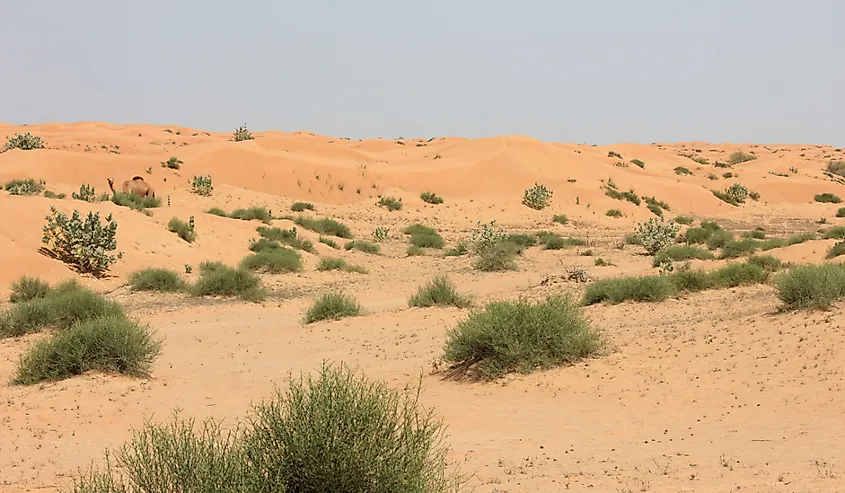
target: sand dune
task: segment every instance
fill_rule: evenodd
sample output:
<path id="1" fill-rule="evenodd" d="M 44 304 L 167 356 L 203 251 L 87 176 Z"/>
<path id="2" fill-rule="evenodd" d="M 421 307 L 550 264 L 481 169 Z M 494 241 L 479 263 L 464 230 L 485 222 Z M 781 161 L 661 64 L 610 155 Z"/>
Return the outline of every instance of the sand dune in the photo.
<path id="1" fill-rule="evenodd" d="M 461 310 L 407 310 L 405 299 L 430 274 L 443 271 L 482 301 L 571 288 L 552 284 L 538 289 L 540 280 L 562 274 L 566 267 L 585 267 L 595 279 L 655 273 L 651 260 L 634 247 L 617 247 L 637 223 L 655 216 L 645 206 L 607 196 L 606 184 L 669 204 L 665 216 L 713 220 L 738 233 L 762 226 L 770 236 L 785 236 L 845 224 L 835 213 L 841 205 L 813 201 L 817 193 L 845 194 L 845 187 L 823 173 L 828 161 L 845 158 L 842 150 L 822 145 L 686 142 L 602 146 L 545 142 L 519 135 L 472 139 L 454 137 L 352 140 L 306 132 L 258 132 L 255 140 L 232 142 L 230 134 L 181 127 L 80 122 L 20 126 L 0 123 L 0 138 L 27 131 L 43 138 L 46 150 L 0 152 L 0 185 L 15 179 L 43 180 L 46 190 L 66 197 L 0 195 L 0 295 L 5 304 L 11 283 L 26 274 L 54 282 L 73 277 L 120 300 L 166 335 L 164 354 L 151 381 L 92 375 L 29 389 L 0 385 L 0 412 L 6 427 L 0 436 L 0 491 L 54 490 L 75 468 L 101 458 L 103 446 L 116 447 L 150 414 L 165 415 L 178 404 L 196 416 L 238 417 L 290 370 L 312 370 L 322 358 L 345 359 L 398 386 L 427 367 L 443 343 L 443 328 L 463 318 Z M 426 376 L 425 399 L 441 410 L 453 433 L 453 458 L 478 473 L 476 491 L 721 491 L 729 488 L 758 491 L 833 491 L 845 475 L 833 427 L 841 421 L 841 386 L 832 375 L 845 369 L 836 354 L 845 349 L 840 305 L 832 315 L 776 314 L 772 287 L 760 286 L 697 294 L 657 305 L 590 306 L 588 315 L 609 333 L 619 351 L 595 362 L 507 380 L 502 385 L 456 384 Z M 183 270 L 206 260 L 238 264 L 261 223 L 208 215 L 209 208 L 267 207 L 276 216 L 288 215 L 294 200 L 314 203 L 314 217 L 333 217 L 349 225 L 357 237 L 368 238 L 378 225 L 391 228 L 380 257 L 321 244 L 317 233 L 298 227 L 299 236 L 314 242 L 316 253 L 304 253 L 304 273 L 264 277 L 267 285 L 284 296 L 259 305 L 128 293 L 124 286 L 130 273 L 147 266 Z M 402 228 L 419 220 L 440 230 L 449 246 L 466 237 L 477 223 L 494 219 L 511 232 L 547 230 L 587 240 L 587 246 L 564 251 L 526 250 L 515 273 L 478 274 L 467 257 L 407 256 Z M 125 255 L 104 279 L 79 276 L 59 261 L 40 253 L 42 229 L 51 206 L 62 212 L 112 214 L 118 224 L 118 247 Z M 316 292 L 339 287 L 352 291 L 372 313 L 354 321 L 304 328 L 298 324 L 301 312 Z M 97 194 L 108 191 L 107 177 L 119 183 L 138 175 L 151 185 L 163 204 L 148 215 L 105 201 L 88 203 L 70 198 L 83 183 L 93 185 Z M 766 252 L 792 263 L 820 263 L 836 240 L 817 239 Z M 0 341 L 0 375 L 8 376 L 32 337 Z M 339 256 L 370 269 L 369 275 L 314 271 L 321 256 Z M 550 207 L 539 212 L 521 204 L 524 190 L 539 182 L 554 192 Z M 761 196 L 736 208 L 713 195 L 738 182 Z M 188 244 L 166 228 L 170 218 L 195 219 L 198 240 Z M 215 191 L 208 198 L 191 193 L 191 179 L 210 174 Z M 392 213 L 376 204 L 381 194 L 403 199 L 403 209 Z M 735 151 L 753 154 L 757 159 L 721 168 Z M 422 192 L 435 192 L 446 200 L 436 207 L 419 198 Z M 724 266 L 727 260 L 695 260 L 693 268 Z M 179 170 L 161 166 L 172 156 L 183 161 Z M 812 461 L 827 463 L 835 471 L 823 476 Z M 275 219 L 272 226 L 296 227 L 290 219 Z M 553 215 L 567 215 L 567 225 L 552 223 Z M 593 262 L 599 255 L 611 265 L 602 268 Z M 623 217 L 608 217 L 608 209 L 619 209 Z"/>

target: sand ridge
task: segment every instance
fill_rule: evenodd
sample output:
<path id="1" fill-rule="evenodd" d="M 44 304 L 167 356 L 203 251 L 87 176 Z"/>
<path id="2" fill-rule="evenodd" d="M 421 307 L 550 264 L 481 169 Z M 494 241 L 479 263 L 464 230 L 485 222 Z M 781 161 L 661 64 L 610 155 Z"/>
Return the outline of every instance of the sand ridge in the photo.
<path id="1" fill-rule="evenodd" d="M 828 313 L 779 313 L 771 285 L 698 293 L 657 304 L 596 305 L 584 310 L 613 343 L 611 354 L 573 366 L 485 384 L 447 382 L 429 373 L 450 328 L 466 316 L 462 309 L 407 309 L 407 296 L 434 273 L 442 272 L 481 301 L 582 290 L 572 283 L 540 283 L 578 266 L 596 278 L 655 273 L 651 260 L 635 247 L 617 247 L 637 223 L 655 216 L 645 207 L 605 195 L 606 183 L 671 204 L 668 215 L 717 220 L 726 228 L 742 231 L 763 225 L 771 235 L 789 235 L 845 223 L 833 214 L 841 205 L 814 203 L 815 193 L 843 194 L 843 186 L 822 173 L 827 161 L 845 158 L 842 150 L 820 145 L 687 142 L 598 146 L 580 143 L 552 143 L 517 135 L 472 139 L 452 137 L 352 140 L 306 132 L 253 132 L 256 140 L 232 143 L 230 134 L 176 126 L 79 122 L 20 126 L 0 123 L 0 138 L 28 131 L 44 139 L 47 150 L 0 152 L 0 185 L 12 179 L 39 179 L 66 199 L 0 194 L 0 307 L 6 308 L 10 283 L 26 273 L 53 282 L 78 276 L 60 262 L 39 253 L 44 218 L 52 206 L 65 213 L 97 211 L 118 221 L 118 248 L 126 254 L 103 280 L 80 276 L 81 282 L 125 304 L 130 313 L 150 323 L 165 340 L 151 380 L 91 374 L 55 383 L 23 388 L 6 383 L 20 355 L 39 335 L 0 341 L 0 491 L 57 490 L 77 468 L 102 460 L 103 448 L 120 446 L 145 419 L 166 420 L 177 406 L 192 416 L 237 419 L 294 371 L 314 371 L 323 359 L 345 361 L 399 388 L 424 374 L 423 402 L 435 408 L 448 427 L 452 461 L 476 475 L 471 482 L 478 492 L 591 491 L 834 491 L 845 486 L 845 464 L 840 455 L 845 339 L 841 304 Z M 319 234 L 298 227 L 299 236 L 313 241 L 317 253 L 303 253 L 304 272 L 262 277 L 275 296 L 261 304 L 128 292 L 126 277 L 145 266 L 180 270 L 206 259 L 237 265 L 261 222 L 218 217 L 203 211 L 264 205 L 279 217 L 298 199 L 314 203 L 313 217 L 333 217 L 350 226 L 356 237 L 367 238 L 380 225 L 392 231 L 379 257 L 318 243 Z M 512 232 L 547 230 L 587 240 L 587 246 L 560 251 L 528 250 L 521 256 L 517 272 L 481 274 L 473 270 L 468 257 L 407 256 L 403 227 L 418 221 L 436 228 L 452 246 L 478 224 L 493 219 Z M 106 192 L 108 176 L 118 182 L 142 175 L 163 202 L 150 216 L 107 202 L 86 203 L 69 198 L 84 182 Z M 301 326 L 302 314 L 316 294 L 335 288 L 353 292 L 369 313 L 355 319 Z M 819 263 L 835 240 L 819 239 L 766 252 L 793 263 Z M 537 212 L 521 204 L 524 190 L 538 182 L 554 191 L 550 208 Z M 320 257 L 332 255 L 367 267 L 369 274 L 314 271 Z M 738 182 L 762 196 L 736 208 L 712 194 Z M 195 217 L 198 240 L 188 244 L 166 229 L 169 218 Z M 190 193 L 194 175 L 212 175 L 214 191 L 209 198 Z M 758 158 L 726 168 L 713 166 L 738 150 Z M 392 213 L 375 204 L 381 194 L 403 199 L 404 209 Z M 440 206 L 423 203 L 419 194 L 430 190 L 446 199 Z M 693 261 L 695 268 L 715 268 L 728 260 Z M 160 165 L 173 156 L 183 161 L 178 171 Z M 277 218 L 272 225 L 290 229 L 295 223 Z M 566 226 L 550 221 L 560 213 L 570 218 Z M 624 217 L 607 217 L 607 209 L 619 209 Z M 676 174 L 677 167 L 687 168 L 693 175 Z M 595 266 L 597 256 L 613 265 Z"/>

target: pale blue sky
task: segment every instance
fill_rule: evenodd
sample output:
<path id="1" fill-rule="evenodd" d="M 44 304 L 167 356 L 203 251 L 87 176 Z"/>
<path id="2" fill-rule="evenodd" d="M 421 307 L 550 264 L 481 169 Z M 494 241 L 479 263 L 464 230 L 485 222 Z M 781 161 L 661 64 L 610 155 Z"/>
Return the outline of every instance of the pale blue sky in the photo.
<path id="1" fill-rule="evenodd" d="M 596 143 L 678 141 L 845 144 L 845 0 L 593 0 L 575 1 L 431 0 L 418 2 L 377 0 L 340 1 L 92 0 L 29 0 L 4 4 L 0 21 L 0 44 L 3 54 L 0 82 L 0 122 L 23 123 L 86 121 L 173 124 L 227 132 L 246 122 L 251 130 L 307 130 L 340 138 L 524 135 L 552 141 Z"/>

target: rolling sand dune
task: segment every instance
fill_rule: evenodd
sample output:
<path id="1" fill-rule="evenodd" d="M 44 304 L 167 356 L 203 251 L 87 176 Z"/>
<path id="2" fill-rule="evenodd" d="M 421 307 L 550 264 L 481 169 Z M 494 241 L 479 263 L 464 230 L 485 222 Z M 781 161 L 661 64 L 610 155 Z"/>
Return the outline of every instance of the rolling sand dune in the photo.
<path id="1" fill-rule="evenodd" d="M 464 291 L 483 301 L 583 290 L 583 284 L 540 281 L 560 278 L 568 268 L 583 267 L 596 279 L 657 272 L 639 247 L 618 245 L 637 223 L 655 216 L 645 206 L 609 197 L 606 184 L 669 204 L 667 215 L 715 221 L 739 233 L 762 226 L 768 235 L 781 237 L 845 223 L 835 212 L 841 205 L 814 202 L 816 193 L 844 194 L 845 187 L 822 173 L 828 160 L 845 158 L 842 150 L 820 145 L 665 143 L 604 146 L 544 142 L 528 137 L 348 140 L 305 132 L 257 132 L 255 141 L 233 142 L 228 134 L 186 128 L 85 122 L 19 126 L 0 123 L 0 138 L 28 131 L 44 139 L 46 150 L 0 152 L 0 183 L 31 177 L 65 199 L 0 194 L 0 295 L 6 308 L 10 284 L 25 274 L 53 282 L 74 277 L 126 305 L 130 313 L 150 323 L 164 339 L 163 352 L 149 380 L 94 374 L 26 388 L 7 384 L 23 351 L 42 335 L 0 340 L 0 491 L 55 491 L 80 467 L 101 462 L 104 448 L 120 446 L 148 418 L 165 421 L 177 406 L 190 416 L 238 419 L 292 372 L 315 370 L 323 359 L 346 362 L 399 388 L 423 373 L 423 401 L 445 419 L 453 461 L 474 475 L 475 492 L 649 491 L 842 491 L 845 487 L 845 387 L 845 317 L 841 303 L 830 312 L 780 313 L 773 286 L 767 285 L 701 292 L 661 302 L 589 306 L 585 312 L 612 343 L 610 354 L 569 367 L 504 378 L 500 383 L 453 382 L 430 373 L 449 329 L 466 316 L 465 310 L 407 308 L 407 297 L 434 273 L 445 273 Z M 303 273 L 261 276 L 274 295 L 261 304 L 131 292 L 125 285 L 129 274 L 144 267 L 166 267 L 182 272 L 206 259 L 237 265 L 261 222 L 218 217 L 204 211 L 262 206 L 283 217 L 296 200 L 314 203 L 313 217 L 331 217 L 348 224 L 357 238 L 368 238 L 379 225 L 391 230 L 379 256 L 325 246 L 314 232 L 298 227 L 299 236 L 313 241 L 317 253 L 303 253 Z M 434 250 L 409 258 L 403 228 L 418 220 L 438 229 L 450 246 L 467 237 L 477 223 L 494 219 L 509 232 L 552 231 L 586 240 L 586 246 L 554 251 L 530 248 L 521 255 L 517 272 L 479 273 L 468 256 L 447 257 Z M 59 261 L 40 253 L 42 229 L 51 206 L 64 213 L 96 211 L 117 219 L 118 248 L 126 254 L 103 280 L 79 276 Z M 89 203 L 69 198 L 85 182 L 106 193 L 108 176 L 118 184 L 137 175 L 150 184 L 163 204 L 146 215 L 107 201 Z M 315 295 L 333 287 L 353 293 L 368 312 L 364 316 L 303 326 L 300 319 Z M 817 239 L 766 252 L 792 263 L 820 263 L 836 240 Z M 554 191 L 550 207 L 539 212 L 522 205 L 523 191 L 537 182 Z M 315 271 L 320 256 L 340 256 L 369 270 L 368 274 Z M 738 182 L 761 196 L 736 208 L 713 195 Z M 194 217 L 198 238 L 189 244 L 166 229 L 169 219 Z M 194 175 L 211 175 L 215 191 L 207 198 L 190 192 Z M 405 207 L 395 213 L 376 205 L 380 195 L 401 198 Z M 721 168 L 735 150 L 754 154 L 757 159 Z M 727 260 L 695 260 L 692 267 L 708 269 L 727 264 Z M 419 196 L 432 191 L 446 199 L 442 205 L 426 204 Z M 178 171 L 160 165 L 172 156 L 183 161 Z M 274 219 L 273 226 L 294 228 L 291 219 Z M 570 218 L 565 226 L 551 221 L 560 213 Z M 619 209 L 623 217 L 608 217 L 608 209 Z M 613 265 L 595 266 L 597 256 Z"/>

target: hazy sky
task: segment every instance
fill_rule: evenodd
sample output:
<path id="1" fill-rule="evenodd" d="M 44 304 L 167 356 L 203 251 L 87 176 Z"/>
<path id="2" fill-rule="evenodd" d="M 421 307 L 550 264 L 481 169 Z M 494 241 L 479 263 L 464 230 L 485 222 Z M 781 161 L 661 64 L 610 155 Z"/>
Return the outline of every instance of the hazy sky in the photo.
<path id="1" fill-rule="evenodd" d="M 477 137 L 519 133 L 550 141 L 598 143 L 704 140 L 716 142 L 813 143 L 845 145 L 845 1 L 841 0 L 561 0 L 295 1 L 31 0 L 5 3 L 1 16 L 0 121 L 15 123 L 90 121 L 173 124 L 227 132 L 246 122 L 251 130 L 304 130 L 347 138 L 460 136 Z"/>

